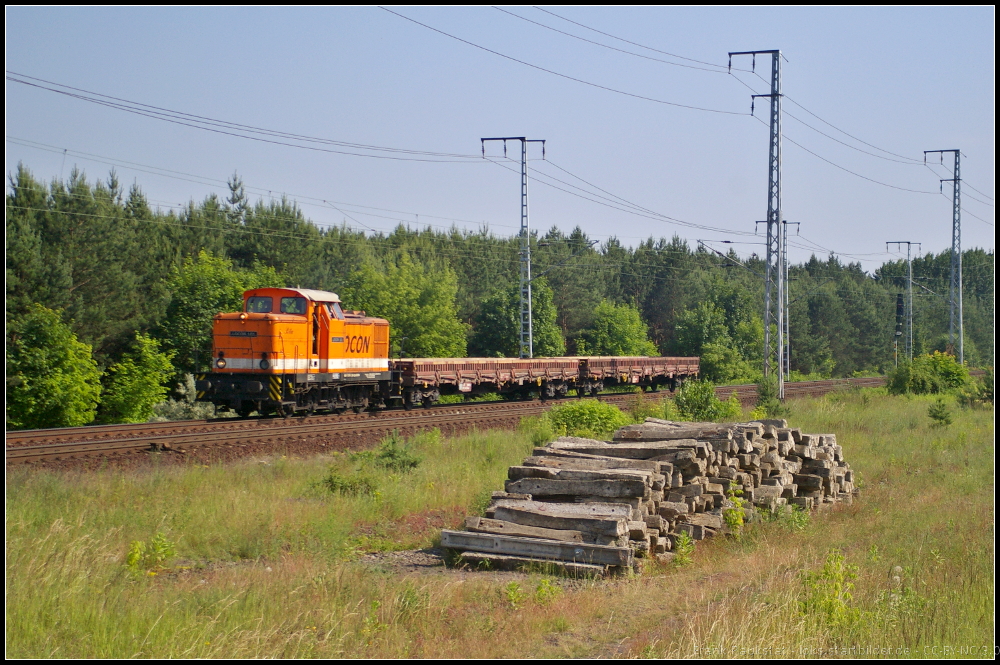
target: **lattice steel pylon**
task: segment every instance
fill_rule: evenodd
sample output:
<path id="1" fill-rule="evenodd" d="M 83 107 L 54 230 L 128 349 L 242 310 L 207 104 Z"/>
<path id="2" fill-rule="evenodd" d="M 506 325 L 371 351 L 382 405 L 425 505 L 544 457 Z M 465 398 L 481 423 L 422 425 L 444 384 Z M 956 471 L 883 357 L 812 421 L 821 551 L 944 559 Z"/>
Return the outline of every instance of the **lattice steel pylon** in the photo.
<path id="1" fill-rule="evenodd" d="M 496 137 L 480 139 L 485 157 L 485 141 L 504 141 L 504 154 L 506 158 L 506 141 L 521 141 L 521 218 L 519 238 L 520 242 L 520 303 L 519 326 L 519 358 L 533 358 L 533 330 L 532 313 L 530 233 L 528 213 L 527 144 L 533 142 L 541 143 L 543 159 L 545 154 L 545 140 L 531 139 L 524 137 Z"/>
<path id="2" fill-rule="evenodd" d="M 764 348 L 763 371 L 765 378 L 774 373 L 777 379 L 779 399 L 784 399 L 785 325 L 785 275 L 781 201 L 781 59 L 780 50 L 761 50 L 763 51 L 730 52 L 730 67 L 732 55 L 751 55 L 755 58 L 756 54 L 768 54 L 772 55 L 771 93 L 763 95 L 752 95 L 752 100 L 762 96 L 770 99 L 770 125 L 767 227 L 764 317 Z"/>
<path id="3" fill-rule="evenodd" d="M 962 267 L 961 232 L 961 196 L 960 149 L 948 149 L 924 151 L 925 161 L 928 153 L 939 153 L 943 164 L 943 154 L 949 152 L 954 153 L 953 179 L 941 179 L 940 182 L 953 182 L 953 190 L 952 245 L 951 252 L 949 294 L 950 309 L 949 314 L 949 345 L 951 349 L 955 348 L 955 330 L 957 318 L 958 336 L 958 356 L 960 363 L 964 364 L 964 333 Z"/>

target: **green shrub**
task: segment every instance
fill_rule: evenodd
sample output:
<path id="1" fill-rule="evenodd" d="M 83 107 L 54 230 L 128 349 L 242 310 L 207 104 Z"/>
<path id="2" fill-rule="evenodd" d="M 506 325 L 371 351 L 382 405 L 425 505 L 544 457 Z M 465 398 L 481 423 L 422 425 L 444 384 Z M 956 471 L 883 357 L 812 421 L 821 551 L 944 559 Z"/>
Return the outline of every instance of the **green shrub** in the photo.
<path id="1" fill-rule="evenodd" d="M 788 410 L 779 399 L 777 376 L 771 375 L 770 376 L 762 377 L 757 381 L 757 405 L 753 414 L 755 418 L 780 418 L 788 415 Z"/>
<path id="2" fill-rule="evenodd" d="M 804 573 L 802 580 L 804 589 L 804 597 L 800 603 L 801 612 L 806 616 L 814 618 L 831 626 L 851 625 L 860 617 L 860 611 L 852 606 L 853 598 L 852 591 L 854 587 L 853 580 L 857 579 L 858 567 L 846 563 L 845 558 L 839 550 L 831 549 L 828 553 L 826 562 L 820 571 Z"/>
<path id="3" fill-rule="evenodd" d="M 545 605 L 549 603 L 562 593 L 562 589 L 548 578 L 544 578 L 539 581 L 535 591 L 535 600 L 540 605 Z"/>
<path id="4" fill-rule="evenodd" d="M 693 563 L 693 555 L 695 548 L 695 542 L 688 533 L 682 532 L 675 538 L 673 550 L 675 555 L 673 562 L 675 566 L 680 567 Z"/>
<path id="5" fill-rule="evenodd" d="M 740 420 L 742 416 L 742 406 L 735 392 L 732 392 L 727 400 L 719 402 L 717 406 L 716 420 L 723 422 L 727 422 Z"/>
<path id="6" fill-rule="evenodd" d="M 742 415 L 742 408 L 734 392 L 725 403 L 716 397 L 714 384 L 707 381 L 688 381 L 678 390 L 674 401 L 676 407 L 685 420 L 720 422 L 738 420 Z"/>
<path id="7" fill-rule="evenodd" d="M 569 436 L 592 437 L 598 437 L 609 433 L 630 423 L 629 417 L 615 406 L 594 400 L 581 400 L 552 408 L 547 415 L 554 429 Z"/>
<path id="8" fill-rule="evenodd" d="M 887 388 L 891 394 L 935 394 L 962 388 L 970 383 L 968 369 L 957 361 L 953 355 L 935 351 L 933 353 L 916 356 L 911 362 L 903 363 L 888 373 Z"/>
<path id="9" fill-rule="evenodd" d="M 634 398 L 630 399 L 625 409 L 635 423 L 643 423 L 647 417 L 663 418 L 664 414 L 664 406 L 657 399 L 649 399 L 645 394 L 640 392 L 635 394 Z"/>
<path id="10" fill-rule="evenodd" d="M 161 533 L 157 533 L 151 540 L 148 546 L 145 541 L 132 541 L 126 554 L 125 567 L 132 572 L 137 573 L 145 571 L 152 573 L 163 567 L 166 562 L 176 554 L 176 546 Z"/>
<path id="11" fill-rule="evenodd" d="M 540 416 L 528 416 L 521 419 L 518 429 L 521 433 L 526 434 L 534 447 L 543 446 L 552 441 L 561 434 L 554 427 L 547 414 Z"/>
<path id="12" fill-rule="evenodd" d="M 992 368 L 987 368 L 984 376 L 970 381 L 968 384 L 958 389 L 957 394 L 960 404 L 965 408 L 981 406 L 993 406 L 993 387 L 994 385 Z"/>
<path id="13" fill-rule="evenodd" d="M 675 397 L 675 404 L 682 415 L 690 419 L 708 421 L 714 416 L 714 405 L 718 401 L 715 395 L 713 384 L 707 381 L 687 381 L 678 390 Z"/>
<path id="14" fill-rule="evenodd" d="M 510 581 L 504 588 L 504 594 L 512 609 L 519 609 L 527 599 L 528 595 L 516 581 Z"/>
<path id="15" fill-rule="evenodd" d="M 747 501 L 742 498 L 743 491 L 736 489 L 730 489 L 727 495 L 731 506 L 723 509 L 723 518 L 727 527 L 734 536 L 738 538 L 742 531 L 745 521 L 745 506 Z"/>
<path id="16" fill-rule="evenodd" d="M 663 408 L 662 418 L 667 420 L 676 421 L 680 421 L 685 419 L 677 406 L 675 399 L 669 398 L 663 400 L 662 406 Z"/>
<path id="17" fill-rule="evenodd" d="M 802 531 L 810 524 L 811 516 L 808 510 L 799 506 L 793 506 L 786 505 L 782 506 L 777 506 L 769 510 L 761 510 L 759 514 L 764 521 L 775 524 L 789 531 Z"/>
<path id="18" fill-rule="evenodd" d="M 393 430 L 380 444 L 377 449 L 358 452 L 350 454 L 350 459 L 355 462 L 397 472 L 410 472 L 422 462 L 422 458 L 415 455 L 397 430 Z"/>
<path id="19" fill-rule="evenodd" d="M 347 496 L 370 496 L 375 494 L 377 490 L 377 482 L 370 476 L 358 473 L 348 474 L 343 474 L 335 470 L 331 469 L 326 477 L 322 480 L 322 484 L 326 486 L 330 492 Z"/>

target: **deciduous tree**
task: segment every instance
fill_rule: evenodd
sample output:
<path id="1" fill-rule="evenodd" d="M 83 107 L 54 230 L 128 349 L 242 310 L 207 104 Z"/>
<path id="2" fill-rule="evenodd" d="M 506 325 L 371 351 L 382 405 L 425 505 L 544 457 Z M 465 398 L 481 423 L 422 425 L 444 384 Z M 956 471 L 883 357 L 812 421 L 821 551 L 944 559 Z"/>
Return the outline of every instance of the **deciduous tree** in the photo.
<path id="1" fill-rule="evenodd" d="M 108 423 L 139 423 L 148 421 L 153 414 L 155 405 L 163 401 L 168 391 L 166 384 L 175 372 L 171 361 L 173 354 L 160 351 L 160 342 L 147 335 L 137 334 L 133 347 L 122 360 L 110 367 L 106 374 L 105 388 L 100 409 L 100 421 Z"/>
<path id="2" fill-rule="evenodd" d="M 6 362 L 6 419 L 8 428 L 19 429 L 78 426 L 91 422 L 94 418 L 101 390 L 99 369 L 92 355 L 90 346 L 79 341 L 69 326 L 62 321 L 59 313 L 34 303 L 22 316 L 11 321 L 7 329 Z"/>
<path id="3" fill-rule="evenodd" d="M 343 299 L 347 308 L 366 311 L 370 315 L 385 318 L 390 322 L 392 339 L 398 342 L 405 337 L 403 348 L 408 357 L 464 357 L 466 350 L 466 326 L 457 318 L 455 304 L 457 277 L 450 269 L 438 266 L 427 268 L 414 260 L 407 252 L 401 252 L 380 269 L 370 264 L 364 264 L 351 276 L 344 290 Z"/>

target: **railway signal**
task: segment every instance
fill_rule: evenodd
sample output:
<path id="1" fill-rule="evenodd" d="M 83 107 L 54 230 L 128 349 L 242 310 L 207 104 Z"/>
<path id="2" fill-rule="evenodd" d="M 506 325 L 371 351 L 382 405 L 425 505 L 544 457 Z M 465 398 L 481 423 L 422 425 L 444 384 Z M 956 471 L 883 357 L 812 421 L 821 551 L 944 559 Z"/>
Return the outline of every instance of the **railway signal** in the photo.
<path id="1" fill-rule="evenodd" d="M 902 294 L 897 294 L 897 323 L 896 340 L 898 344 L 898 337 L 902 335 L 901 325 L 904 320 L 906 327 L 904 341 L 905 354 L 908 361 L 912 361 L 913 355 L 913 279 L 912 271 L 911 250 L 912 244 L 917 244 L 919 249 L 921 244 L 910 241 L 886 241 L 887 251 L 890 244 L 896 244 L 897 248 L 903 244 L 907 244 L 907 266 L 908 270 L 907 287 L 907 301 L 905 305 L 902 304 Z"/>

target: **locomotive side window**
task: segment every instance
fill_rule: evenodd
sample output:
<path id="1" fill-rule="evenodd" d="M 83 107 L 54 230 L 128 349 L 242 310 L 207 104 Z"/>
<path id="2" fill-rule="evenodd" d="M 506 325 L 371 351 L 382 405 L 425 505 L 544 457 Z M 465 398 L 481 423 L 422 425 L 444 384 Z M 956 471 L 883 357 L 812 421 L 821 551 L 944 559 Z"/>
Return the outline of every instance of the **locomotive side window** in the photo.
<path id="1" fill-rule="evenodd" d="M 280 305 L 280 309 L 281 313 L 306 315 L 306 302 L 305 298 L 297 297 L 282 297 Z"/>
<path id="2" fill-rule="evenodd" d="M 335 318 L 339 320 L 344 320 L 344 314 L 340 303 L 335 302 L 333 303 L 327 303 L 331 318 Z"/>
<path id="3" fill-rule="evenodd" d="M 265 297 L 256 296 L 248 298 L 246 306 L 246 311 L 250 313 L 270 313 L 272 310 L 272 297 Z"/>

